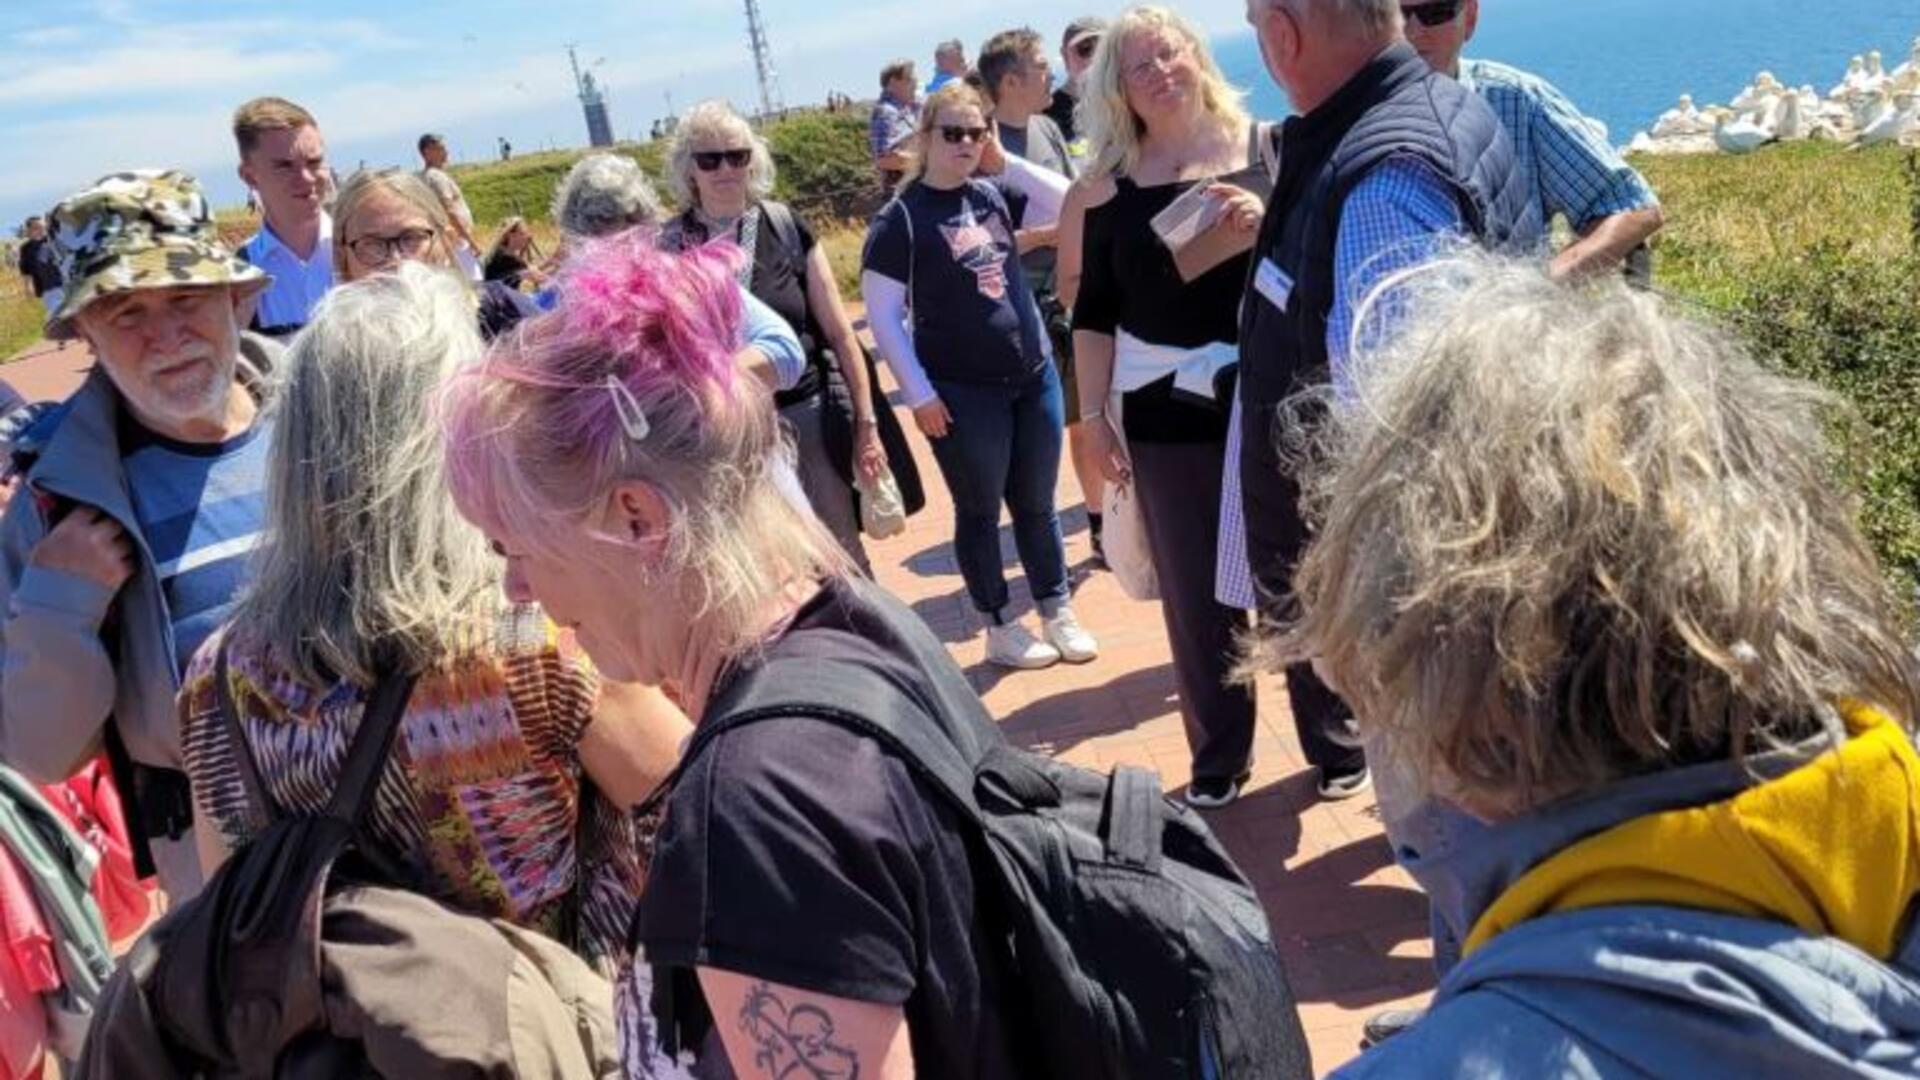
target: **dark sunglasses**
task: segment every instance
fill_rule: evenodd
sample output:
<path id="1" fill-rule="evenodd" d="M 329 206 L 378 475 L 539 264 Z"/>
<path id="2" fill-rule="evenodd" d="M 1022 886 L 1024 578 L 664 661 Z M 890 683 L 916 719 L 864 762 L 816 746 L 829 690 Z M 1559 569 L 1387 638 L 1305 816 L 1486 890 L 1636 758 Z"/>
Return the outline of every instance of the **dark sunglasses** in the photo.
<path id="1" fill-rule="evenodd" d="M 749 149 L 735 149 L 722 151 L 699 151 L 692 154 L 693 161 L 698 169 L 705 172 L 717 171 L 723 164 L 735 168 L 744 168 L 748 166 L 753 152 Z"/>
<path id="2" fill-rule="evenodd" d="M 1090 37 L 1073 46 L 1072 52 L 1081 59 L 1090 59 L 1098 47 L 1100 39 L 1096 37 Z"/>
<path id="3" fill-rule="evenodd" d="M 939 130 L 946 143 L 957 145 L 967 141 L 976 144 L 984 142 L 989 130 L 985 127 L 974 127 L 954 125 L 942 125 Z"/>
<path id="4" fill-rule="evenodd" d="M 1433 28 L 1449 24 L 1456 18 L 1464 4 L 1464 0 L 1438 0 L 1438 2 L 1415 5 L 1406 5 L 1401 8 L 1404 17 L 1416 21 L 1424 27 Z"/>

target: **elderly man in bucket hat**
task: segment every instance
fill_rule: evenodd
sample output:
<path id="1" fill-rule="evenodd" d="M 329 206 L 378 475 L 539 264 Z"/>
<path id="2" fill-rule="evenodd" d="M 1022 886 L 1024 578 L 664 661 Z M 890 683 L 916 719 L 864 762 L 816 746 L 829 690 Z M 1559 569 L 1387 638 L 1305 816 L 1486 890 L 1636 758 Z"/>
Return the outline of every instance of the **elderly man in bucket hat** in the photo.
<path id="1" fill-rule="evenodd" d="M 258 418 L 260 380 L 279 350 L 271 341 L 242 332 L 238 310 L 271 280 L 221 246 L 199 184 L 180 171 L 111 174 L 59 204 L 48 218 L 68 286 L 46 326 L 49 338 L 84 338 L 97 358 L 93 372 L 71 398 L 37 418 L 13 444 L 27 493 L 13 500 L 0 526 L 0 758 L 39 781 L 59 781 L 104 747 L 127 800 L 139 859 L 176 902 L 197 891 L 203 878 L 191 836 L 192 803 L 183 772 L 174 708 L 179 673 L 204 636 L 225 618 L 261 525 L 265 436 Z"/>

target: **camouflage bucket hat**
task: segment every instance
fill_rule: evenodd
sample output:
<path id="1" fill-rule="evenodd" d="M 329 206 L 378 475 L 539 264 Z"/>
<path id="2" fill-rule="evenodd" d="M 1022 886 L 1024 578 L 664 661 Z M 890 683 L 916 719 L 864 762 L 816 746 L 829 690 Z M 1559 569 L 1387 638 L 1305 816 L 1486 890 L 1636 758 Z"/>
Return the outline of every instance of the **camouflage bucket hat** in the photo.
<path id="1" fill-rule="evenodd" d="M 145 170 L 112 174 L 62 201 L 48 215 L 48 232 L 67 282 L 63 303 L 49 318 L 44 333 L 53 339 L 73 337 L 72 318 L 94 300 L 135 290 L 181 286 L 233 286 L 244 296 L 260 290 L 272 282 L 264 272 L 236 258 L 219 240 L 205 195 L 195 178 L 179 171 Z"/>

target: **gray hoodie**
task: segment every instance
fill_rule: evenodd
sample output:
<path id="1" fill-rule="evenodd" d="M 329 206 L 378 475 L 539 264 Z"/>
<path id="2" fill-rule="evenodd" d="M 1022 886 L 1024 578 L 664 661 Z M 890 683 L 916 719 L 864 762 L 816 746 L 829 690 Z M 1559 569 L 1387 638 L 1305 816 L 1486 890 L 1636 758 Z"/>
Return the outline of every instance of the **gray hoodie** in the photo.
<path id="1" fill-rule="evenodd" d="M 111 717 L 130 756 L 137 763 L 173 770 L 183 769 L 175 707 L 178 682 L 171 622 L 150 550 L 141 536 L 125 478 L 118 441 L 119 393 L 98 367 L 68 401 L 33 424 L 16 445 L 36 454 L 21 490 L 0 522 L 0 608 L 6 615 L 0 630 L 0 759 L 39 782 L 60 782 L 101 749 L 105 725 Z M 76 575 L 29 565 L 29 555 L 50 527 L 37 495 L 95 507 L 119 523 L 133 540 L 136 569 L 117 594 Z M 190 834 L 175 841 L 156 840 L 151 846 L 163 886 L 176 903 L 198 890 L 201 878 Z M 282 347 L 266 338 L 243 334 L 239 376 L 253 389 L 279 357 Z M 117 614 L 116 654 L 110 654 L 100 632 L 111 609 Z"/>

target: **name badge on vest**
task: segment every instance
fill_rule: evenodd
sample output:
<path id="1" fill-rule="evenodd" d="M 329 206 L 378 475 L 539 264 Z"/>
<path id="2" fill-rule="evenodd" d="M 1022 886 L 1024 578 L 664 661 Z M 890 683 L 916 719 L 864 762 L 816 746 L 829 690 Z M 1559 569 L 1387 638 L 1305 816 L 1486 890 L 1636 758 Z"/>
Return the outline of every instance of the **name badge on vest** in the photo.
<path id="1" fill-rule="evenodd" d="M 1286 311 L 1294 283 L 1292 279 L 1268 258 L 1262 257 L 1256 271 L 1254 282 L 1257 291 L 1278 309 L 1282 312 Z"/>

